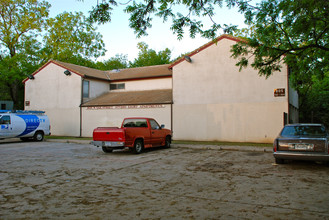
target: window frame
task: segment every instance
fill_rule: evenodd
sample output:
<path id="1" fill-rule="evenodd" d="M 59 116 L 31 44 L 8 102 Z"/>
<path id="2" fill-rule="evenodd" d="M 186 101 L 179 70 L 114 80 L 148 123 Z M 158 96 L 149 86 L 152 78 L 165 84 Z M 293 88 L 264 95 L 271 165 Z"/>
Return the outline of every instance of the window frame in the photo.
<path id="1" fill-rule="evenodd" d="M 89 98 L 90 96 L 90 81 L 88 80 L 83 80 L 82 83 L 82 97 L 85 98 Z M 87 84 L 88 89 L 88 91 L 86 91 L 86 86 Z M 85 91 L 86 92 L 88 93 L 86 95 Z M 88 83 L 86 84 L 84 83 Z"/>
<path id="2" fill-rule="evenodd" d="M 124 90 L 125 88 L 125 83 L 113 83 L 112 85 L 112 82 L 109 86 L 110 91 L 115 90 Z"/>

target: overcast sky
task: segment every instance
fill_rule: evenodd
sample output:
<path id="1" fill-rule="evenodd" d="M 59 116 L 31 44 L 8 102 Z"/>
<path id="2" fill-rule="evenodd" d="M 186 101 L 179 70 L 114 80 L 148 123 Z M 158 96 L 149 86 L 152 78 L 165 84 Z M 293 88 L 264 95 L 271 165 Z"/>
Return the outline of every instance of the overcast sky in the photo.
<path id="1" fill-rule="evenodd" d="M 169 19 L 167 23 L 163 23 L 161 19 L 154 19 L 153 26 L 148 32 L 149 36 L 145 37 L 137 38 L 133 30 L 129 28 L 129 15 L 123 12 L 123 9 L 127 6 L 118 6 L 113 12 L 111 23 L 97 26 L 97 31 L 102 34 L 105 45 L 107 51 L 105 56 L 97 59 L 100 60 L 105 60 L 118 54 L 128 55 L 128 60 L 131 61 L 138 56 L 137 42 L 144 42 L 149 45 L 149 48 L 158 51 L 168 48 L 172 51 L 172 59 L 176 58 L 181 54 L 192 51 L 210 41 L 198 36 L 192 40 L 187 33 L 183 39 L 179 41 L 175 35 L 173 35 L 170 29 L 171 23 Z M 69 12 L 82 11 L 87 16 L 89 15 L 89 11 L 97 4 L 97 0 L 86 0 L 82 1 L 74 0 L 48 0 L 52 6 L 50 9 L 50 16 L 53 17 L 65 11 Z M 222 24 L 230 24 L 239 25 L 239 28 L 245 27 L 244 22 L 243 24 L 244 18 L 237 10 L 223 8 L 216 10 L 215 22 Z M 204 25 L 212 25 L 209 19 L 204 19 Z M 123 0 L 120 2 L 126 2 L 129 0 Z"/>

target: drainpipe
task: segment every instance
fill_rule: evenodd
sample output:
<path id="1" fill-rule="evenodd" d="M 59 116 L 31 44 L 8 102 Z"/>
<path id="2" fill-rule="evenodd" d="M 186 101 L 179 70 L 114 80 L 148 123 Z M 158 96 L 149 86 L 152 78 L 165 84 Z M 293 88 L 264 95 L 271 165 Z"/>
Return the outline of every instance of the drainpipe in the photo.
<path id="1" fill-rule="evenodd" d="M 80 111 L 80 117 L 79 115 L 80 119 L 79 132 L 79 137 L 82 137 L 82 112 L 83 96 L 83 78 L 81 78 L 81 94 L 80 107 L 79 105 Z"/>

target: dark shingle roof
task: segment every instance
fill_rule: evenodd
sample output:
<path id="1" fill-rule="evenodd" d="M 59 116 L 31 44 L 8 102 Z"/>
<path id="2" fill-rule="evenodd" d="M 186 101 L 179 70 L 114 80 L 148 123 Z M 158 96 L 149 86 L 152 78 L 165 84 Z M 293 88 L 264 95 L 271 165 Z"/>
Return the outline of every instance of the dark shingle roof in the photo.
<path id="1" fill-rule="evenodd" d="M 132 68 L 107 71 L 109 74 L 111 82 L 112 81 L 126 80 L 133 79 L 140 79 L 154 77 L 161 77 L 172 76 L 172 71 L 173 70 L 169 69 L 170 64 L 165 64 L 161 65 L 158 65 L 142 67 Z"/>
<path id="2" fill-rule="evenodd" d="M 104 71 L 91 68 L 63 62 L 54 60 L 49 60 L 48 62 L 32 74 L 33 76 L 39 72 L 44 68 L 51 63 L 53 63 L 66 69 L 84 78 L 92 78 L 101 80 L 112 81 L 119 81 L 132 80 L 149 78 L 166 77 L 172 77 L 172 70 L 168 68 L 171 64 L 158 65 L 142 67 L 124 69 L 108 71 Z M 27 78 L 23 80 L 24 84 L 30 78 Z"/>
<path id="3" fill-rule="evenodd" d="M 57 64 L 62 67 L 67 69 L 83 77 L 87 77 L 99 79 L 109 80 L 109 77 L 107 71 L 104 71 L 91 68 L 77 65 L 69 63 L 58 61 L 53 60 L 52 62 Z"/>
<path id="4" fill-rule="evenodd" d="M 128 105 L 137 105 L 160 104 L 172 104 L 172 92 L 171 88 L 166 90 L 153 90 L 139 91 L 135 91 L 115 92 L 111 91 L 94 99 L 82 104 L 83 107 L 100 106 L 105 106 Z"/>

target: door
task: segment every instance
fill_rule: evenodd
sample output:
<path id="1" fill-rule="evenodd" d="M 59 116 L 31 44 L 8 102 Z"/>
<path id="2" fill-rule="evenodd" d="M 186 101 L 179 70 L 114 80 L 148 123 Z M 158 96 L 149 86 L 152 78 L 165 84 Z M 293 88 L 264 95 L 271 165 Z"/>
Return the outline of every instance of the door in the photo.
<path id="1" fill-rule="evenodd" d="M 13 137 L 11 118 L 9 115 L 3 115 L 0 119 L 0 138 L 8 138 Z"/>
<path id="2" fill-rule="evenodd" d="M 162 131 L 160 126 L 159 125 L 155 120 L 151 119 L 148 121 L 150 122 L 151 130 L 151 141 L 153 146 L 161 146 L 162 141 L 164 137 L 163 136 L 163 131 Z"/>

